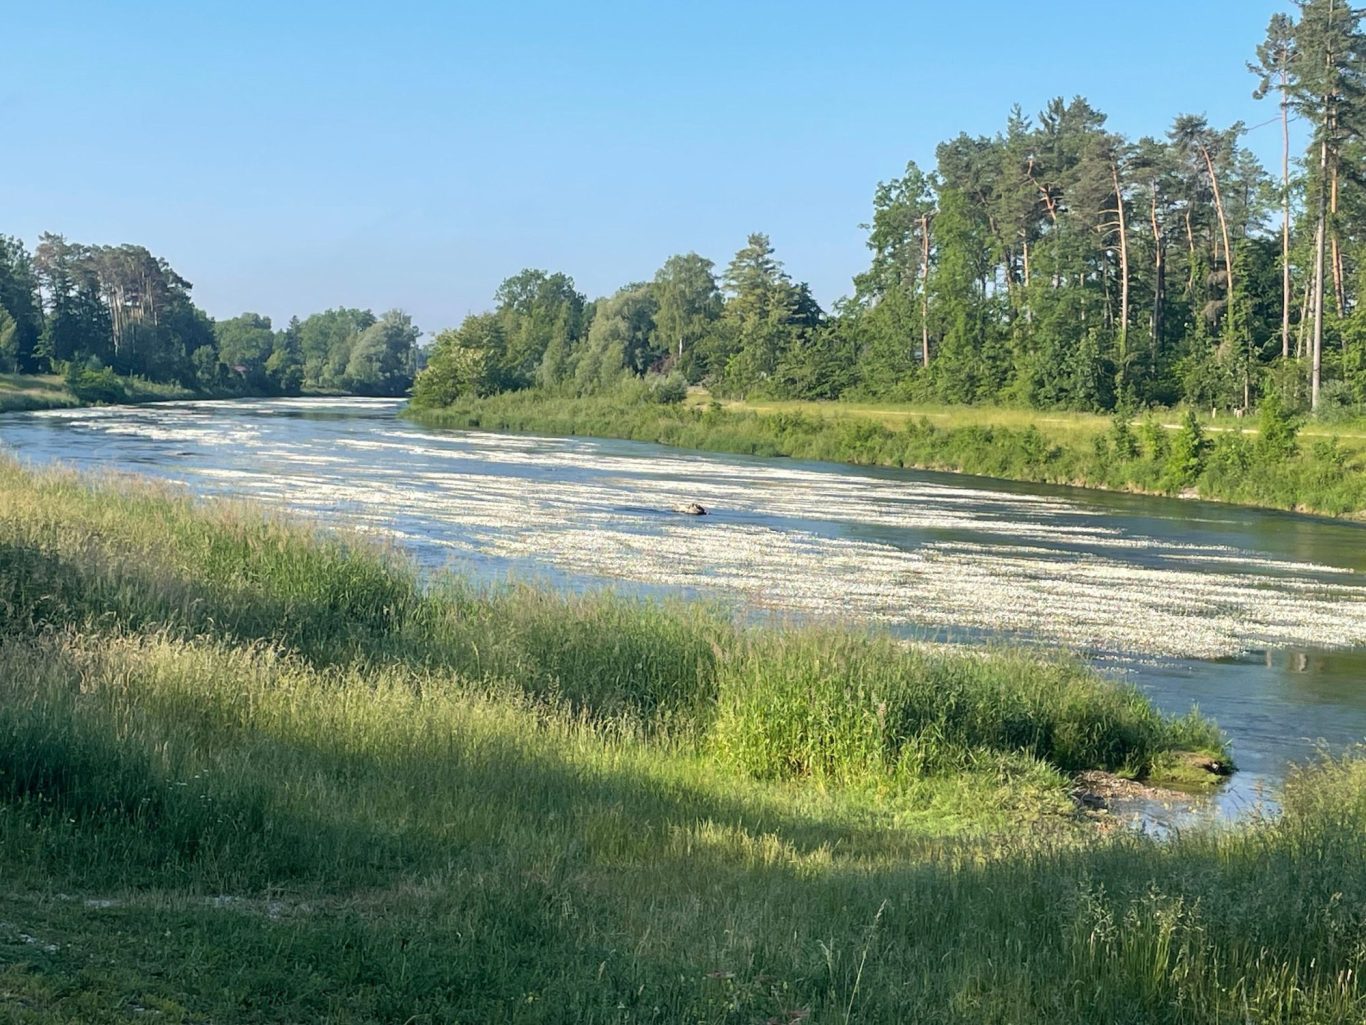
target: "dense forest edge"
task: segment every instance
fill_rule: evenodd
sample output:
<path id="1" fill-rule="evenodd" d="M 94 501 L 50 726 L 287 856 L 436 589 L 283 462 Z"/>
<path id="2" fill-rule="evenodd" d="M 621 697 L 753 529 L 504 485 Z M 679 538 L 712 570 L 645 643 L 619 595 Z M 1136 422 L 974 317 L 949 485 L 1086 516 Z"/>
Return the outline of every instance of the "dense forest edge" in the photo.
<path id="1" fill-rule="evenodd" d="M 826 310 L 783 266 L 768 235 L 755 232 L 722 270 L 697 252 L 672 256 L 650 277 L 591 302 L 566 274 L 527 269 L 501 284 L 492 309 L 438 335 L 413 390 L 413 415 L 433 424 L 613 435 L 716 449 L 963 470 L 1031 480 L 1179 494 L 1337 514 L 1366 511 L 1361 439 L 1366 435 L 1366 177 L 1366 42 L 1360 12 L 1333 0 L 1308 0 L 1270 21 L 1265 39 L 1249 49 L 1249 90 L 1269 104 L 1264 124 L 1216 126 L 1196 114 L 1179 114 L 1164 134 L 1131 139 L 1107 129 L 1105 115 L 1081 97 L 1054 100 L 1034 118 L 1015 106 L 995 136 L 960 135 L 939 145 L 932 170 L 909 164 L 901 176 L 876 186 L 867 238 L 871 263 L 855 277 L 853 293 Z M 967 411 L 951 431 L 932 424 L 890 431 L 862 416 L 748 418 L 737 405 L 794 401 L 916 407 L 1018 408 L 1039 411 L 1035 431 L 975 426 Z M 1112 416 L 1114 430 L 1066 437 L 1042 424 L 1073 412 Z M 1282 130 L 1281 165 L 1270 173 L 1244 144 L 1249 133 Z M 689 390 L 701 387 L 723 405 L 701 413 L 684 407 Z M 1309 130 L 1306 150 L 1291 152 L 1291 126 Z M 1147 427 L 1148 417 L 1178 429 L 1169 436 Z M 1296 442 L 1300 426 L 1313 427 L 1313 441 Z"/>
<path id="2" fill-rule="evenodd" d="M 170 488 L 0 464 L 0 866 L 0 991 L 24 1021 L 112 1022 L 151 1007 L 170 1020 L 509 1020 L 803 1021 L 1096 1022 L 1148 1009 L 1151 1021 L 1358 1021 L 1366 1007 L 1354 910 L 1366 899 L 1366 768 L 1356 760 L 1325 761 L 1291 775 L 1281 816 L 1164 840 L 1098 829 L 1069 799 L 1070 773 L 1090 768 L 1151 777 L 1192 749 L 1225 758 L 1220 734 L 1204 717 L 1160 715 L 1143 696 L 1078 664 L 1028 652 L 913 649 L 879 634 L 833 627 L 738 626 L 719 607 L 437 579 L 425 585 L 407 561 L 359 536 L 325 533 L 241 503 L 202 503 Z"/>

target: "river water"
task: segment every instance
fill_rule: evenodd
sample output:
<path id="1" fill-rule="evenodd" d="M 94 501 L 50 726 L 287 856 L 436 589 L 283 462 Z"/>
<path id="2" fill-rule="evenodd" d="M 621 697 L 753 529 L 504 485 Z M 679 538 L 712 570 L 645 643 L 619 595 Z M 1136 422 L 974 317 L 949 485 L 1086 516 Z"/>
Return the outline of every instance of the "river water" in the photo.
<path id="1" fill-rule="evenodd" d="M 390 400 L 277 399 L 51 411 L 0 417 L 0 443 L 27 462 L 142 473 L 184 484 L 197 494 L 244 496 L 393 538 L 429 570 L 451 568 L 486 579 L 530 577 L 573 589 L 611 583 L 629 592 L 698 594 L 730 601 L 740 612 L 875 622 L 914 639 L 953 643 L 985 640 L 1077 649 L 1108 672 L 1133 680 L 1163 708 L 1184 713 L 1194 702 L 1224 727 L 1241 770 L 1214 804 L 1219 812 L 1247 812 L 1295 761 L 1366 740 L 1366 526 L 1207 503 L 1022 484 L 965 476 L 708 454 L 631 442 L 428 430 L 396 418 L 401 404 Z M 695 500 L 711 511 L 706 517 L 679 516 L 672 508 Z"/>

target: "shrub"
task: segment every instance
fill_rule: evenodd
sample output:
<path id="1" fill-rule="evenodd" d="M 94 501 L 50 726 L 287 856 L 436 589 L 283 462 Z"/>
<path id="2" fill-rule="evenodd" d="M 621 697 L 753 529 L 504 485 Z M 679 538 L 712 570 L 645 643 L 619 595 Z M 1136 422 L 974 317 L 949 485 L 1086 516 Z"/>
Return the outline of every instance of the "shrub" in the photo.
<path id="1" fill-rule="evenodd" d="M 687 397 L 687 379 L 680 373 L 675 371 L 665 375 L 653 375 L 649 382 L 649 396 L 655 403 L 670 405 L 680 403 Z"/>

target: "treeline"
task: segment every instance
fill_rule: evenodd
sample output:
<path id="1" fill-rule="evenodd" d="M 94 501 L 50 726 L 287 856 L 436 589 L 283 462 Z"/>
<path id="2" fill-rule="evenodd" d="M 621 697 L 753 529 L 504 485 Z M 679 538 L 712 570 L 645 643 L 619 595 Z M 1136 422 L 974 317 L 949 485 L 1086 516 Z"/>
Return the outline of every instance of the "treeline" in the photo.
<path id="1" fill-rule="evenodd" d="M 1083 98 L 1053 100 L 1035 119 L 1014 108 L 994 137 L 961 135 L 939 146 L 932 171 L 909 164 L 903 176 L 877 186 L 868 232 L 871 265 L 855 278 L 853 295 L 826 312 L 782 267 L 767 236 L 755 233 L 722 272 L 697 253 L 672 257 L 649 281 L 629 284 L 609 298 L 589 303 L 566 275 L 527 270 L 501 286 L 493 313 L 477 315 L 440 337 L 415 396 L 424 405 L 534 386 L 565 395 L 612 390 L 623 378 L 652 376 L 652 394 L 672 398 L 685 383 L 706 383 L 716 394 L 1010 403 L 1089 411 L 1183 402 L 1202 409 L 1245 410 L 1271 391 L 1290 408 L 1359 412 L 1366 401 L 1366 311 L 1360 301 L 1366 273 L 1366 193 L 1361 130 L 1366 123 L 1366 42 L 1357 12 L 1337 0 L 1302 0 L 1293 15 L 1276 15 L 1251 64 L 1255 96 L 1272 98 L 1275 112 L 1259 130 L 1283 130 L 1285 160 L 1272 176 L 1244 146 L 1245 125 L 1215 126 L 1197 114 L 1177 116 L 1164 135 L 1130 139 L 1106 129 L 1106 117 Z M 1297 118 L 1312 129 L 1309 150 L 1292 162 L 1289 124 Z"/>
<path id="2" fill-rule="evenodd" d="M 141 378 L 216 394 L 296 394 L 306 390 L 397 396 L 407 392 L 418 366 L 418 330 L 407 315 L 394 309 L 378 317 L 369 310 L 337 309 L 290 321 L 284 329 L 275 329 L 269 318 L 249 312 L 217 323 L 191 301 L 191 284 L 162 259 L 138 245 L 101 246 L 73 243 L 58 235 L 44 234 L 32 254 L 18 238 L 0 235 L 0 372 L 64 373 L 74 388 L 95 398 L 117 398 L 119 376 Z"/>

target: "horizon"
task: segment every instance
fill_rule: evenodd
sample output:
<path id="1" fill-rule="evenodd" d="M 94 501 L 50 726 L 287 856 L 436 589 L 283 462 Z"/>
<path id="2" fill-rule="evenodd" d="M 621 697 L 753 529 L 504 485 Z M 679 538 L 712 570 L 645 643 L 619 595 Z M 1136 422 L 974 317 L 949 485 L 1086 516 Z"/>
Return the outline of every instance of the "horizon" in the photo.
<path id="1" fill-rule="evenodd" d="M 0 104 L 35 159 L 7 161 L 0 188 L 15 201 L 0 229 L 33 244 L 44 230 L 88 243 L 145 245 L 193 283 L 195 302 L 217 320 L 255 311 L 276 324 L 336 306 L 405 309 L 428 337 L 491 305 L 498 282 L 528 266 L 564 272 L 592 299 L 647 278 L 673 253 L 698 251 L 722 269 L 750 232 L 766 232 L 794 280 L 807 281 L 826 310 L 868 263 L 864 231 L 875 187 L 914 160 L 929 170 L 937 144 L 957 134 L 994 136 L 1017 101 L 1031 117 L 1052 97 L 1082 95 L 1108 116 L 1107 127 L 1133 137 L 1163 134 L 1179 112 L 1205 113 L 1218 127 L 1240 120 L 1257 127 L 1243 141 L 1270 168 L 1280 161 L 1275 100 L 1254 101 L 1246 65 L 1279 3 L 1178 5 L 1168 0 L 1124 29 L 1126 61 L 1109 58 L 1110 24 L 1092 24 L 1080 2 L 1065 3 L 1047 22 L 1007 4 L 987 4 L 971 26 L 956 12 L 895 10 L 885 2 L 864 2 L 838 12 L 805 6 L 797 19 L 769 1 L 735 13 L 712 1 L 681 11 L 638 11 L 610 2 L 568 11 L 541 2 L 498 13 L 409 1 L 374 12 L 305 2 L 283 12 L 256 3 L 186 18 L 163 0 L 114 11 L 92 2 L 57 4 L 9 15 L 29 45 L 16 55 Z M 1196 62 L 1171 45 L 1168 12 L 1180 11 L 1183 37 L 1201 41 Z M 917 106 L 901 99 L 948 94 L 958 102 Z M 128 64 L 123 54 L 132 45 L 161 59 Z"/>

